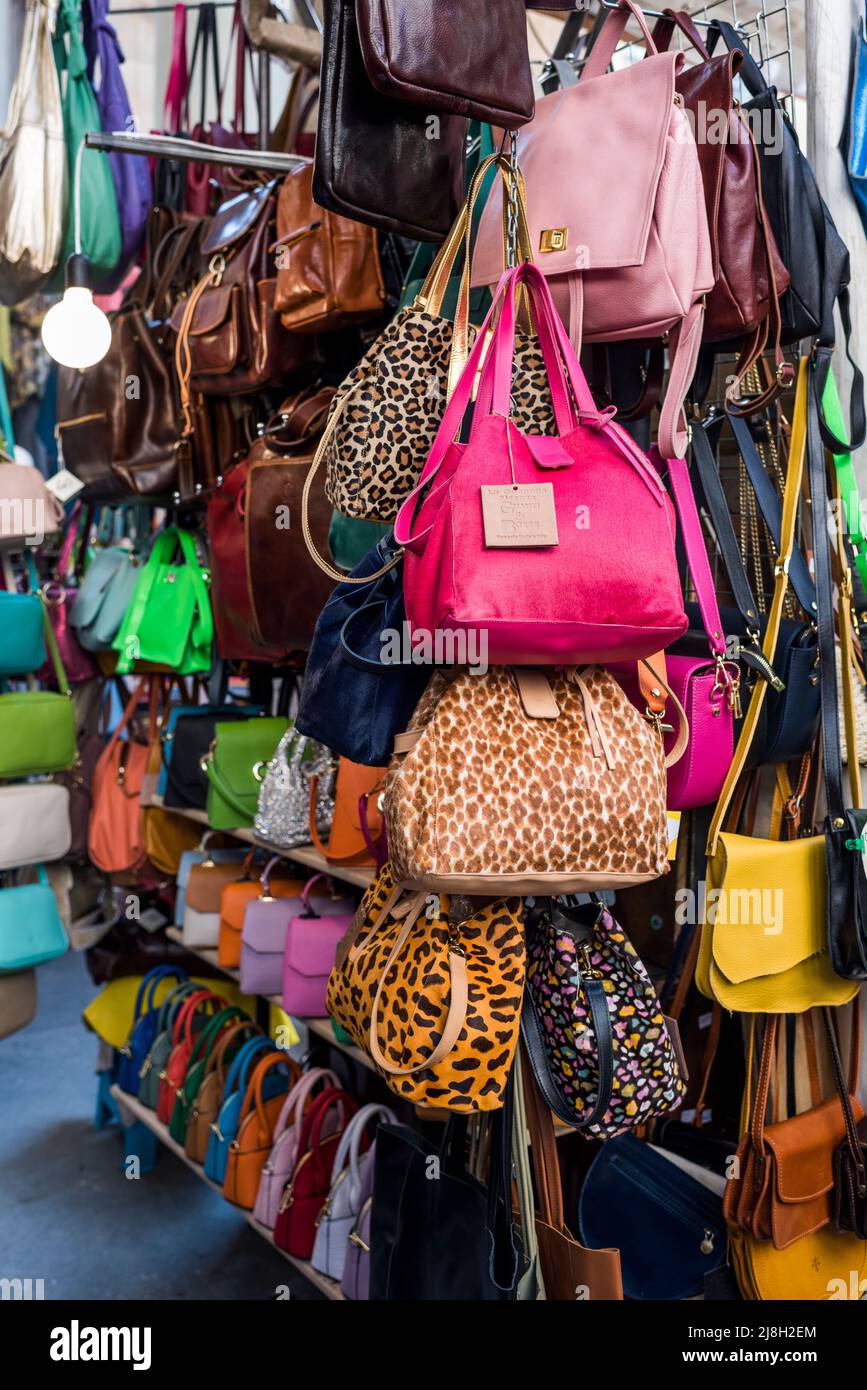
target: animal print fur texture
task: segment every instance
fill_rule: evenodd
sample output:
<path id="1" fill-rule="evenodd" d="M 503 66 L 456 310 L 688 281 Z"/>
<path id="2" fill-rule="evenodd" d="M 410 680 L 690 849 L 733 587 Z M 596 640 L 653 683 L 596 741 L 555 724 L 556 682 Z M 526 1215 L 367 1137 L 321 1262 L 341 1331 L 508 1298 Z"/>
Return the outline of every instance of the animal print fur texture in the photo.
<path id="1" fill-rule="evenodd" d="M 468 980 L 468 1003 L 465 1023 L 450 1053 L 436 1065 L 403 1077 L 380 1072 L 391 1089 L 403 1099 L 461 1113 L 500 1108 L 518 1040 L 525 971 L 525 950 L 521 900 L 514 897 L 479 909 L 452 930 L 465 955 Z M 432 922 L 422 912 L 389 974 L 380 1003 L 377 1036 L 381 1050 L 392 1065 L 404 1067 L 417 1064 L 433 1053 L 447 1018 L 450 995 L 449 946 L 449 898 L 441 898 Z M 333 968 L 328 982 L 327 1010 L 366 1053 L 370 1052 L 369 1035 L 374 997 L 390 951 L 402 923 L 392 916 L 380 927 L 373 927 L 398 880 L 387 863 L 366 893 L 360 910 L 365 920 L 354 946 L 362 945 L 356 956 Z"/>
<path id="2" fill-rule="evenodd" d="M 395 519 L 400 505 L 417 482 L 431 448 L 446 404 L 446 386 L 452 338 L 452 321 L 411 306 L 399 312 L 340 386 L 331 408 L 332 414 L 349 392 L 353 393 L 325 450 L 326 494 L 333 507 L 346 516 L 390 523 Z M 546 434 L 554 431 L 553 409 L 542 354 L 535 336 L 519 334 L 516 345 L 512 419 L 524 433 Z"/>
<path id="3" fill-rule="evenodd" d="M 396 875 L 416 887 L 482 893 L 487 888 L 460 882 L 466 874 L 492 880 L 506 874 L 508 890 L 522 892 L 617 888 L 667 873 L 666 772 L 661 735 L 638 713 L 612 675 L 602 667 L 586 668 L 582 676 L 595 704 L 613 759 L 613 769 L 593 749 L 580 690 L 565 673 L 547 673 L 561 714 L 552 720 L 527 717 L 511 669 L 497 666 L 484 675 L 435 673 L 417 707 L 410 727 L 424 732 L 409 753 L 393 756 L 386 780 L 384 802 L 390 858 Z"/>

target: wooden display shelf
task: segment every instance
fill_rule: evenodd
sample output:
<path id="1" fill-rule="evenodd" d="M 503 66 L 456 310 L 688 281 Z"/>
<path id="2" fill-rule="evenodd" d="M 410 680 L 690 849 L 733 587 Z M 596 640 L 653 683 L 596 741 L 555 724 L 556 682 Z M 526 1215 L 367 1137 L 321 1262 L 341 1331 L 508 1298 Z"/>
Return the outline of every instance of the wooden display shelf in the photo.
<path id="1" fill-rule="evenodd" d="M 116 1085 L 110 1087 L 113 1097 L 129 1115 L 148 1129 L 206 1185 L 222 1196 L 222 1187 L 206 1176 L 202 1167 L 189 1158 L 184 1148 L 171 1137 L 167 1127 L 159 1121 L 154 1111 L 145 1106 L 135 1097 L 129 1095 Z M 269 1229 L 254 1219 L 253 1214 L 240 1208 L 236 1208 L 244 1217 L 249 1225 L 328 1299 L 336 1301 L 345 1301 L 339 1284 L 317 1271 L 310 1262 L 296 1258 L 277 1246 Z"/>
<path id="2" fill-rule="evenodd" d="M 297 847 L 291 850 L 285 850 L 257 836 L 251 828 L 241 827 L 218 832 L 250 845 L 358 887 L 368 888 L 374 877 L 373 869 L 332 865 L 312 844 Z M 168 808 L 172 814 L 180 815 L 206 828 L 210 828 L 206 812 L 194 809 Z M 143 804 L 144 808 L 164 808 L 162 797 L 155 795 Z"/>

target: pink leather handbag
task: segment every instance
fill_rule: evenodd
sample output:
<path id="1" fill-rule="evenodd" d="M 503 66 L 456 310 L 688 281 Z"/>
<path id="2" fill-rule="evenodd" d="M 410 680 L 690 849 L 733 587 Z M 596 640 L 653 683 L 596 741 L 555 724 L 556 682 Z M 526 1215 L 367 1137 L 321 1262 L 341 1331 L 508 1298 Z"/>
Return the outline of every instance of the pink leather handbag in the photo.
<path id="1" fill-rule="evenodd" d="M 304 910 L 291 916 L 286 932 L 283 962 L 283 1009 L 299 1017 L 322 1017 L 327 1014 L 326 999 L 328 977 L 334 964 L 337 945 L 353 920 L 354 910 L 348 900 L 334 899 L 314 902 L 302 894 Z"/>
<path id="2" fill-rule="evenodd" d="M 739 667 L 726 658 L 726 644 L 702 530 L 686 463 L 680 459 L 662 460 L 655 448 L 649 455 L 661 473 L 667 471 L 681 529 L 681 535 L 704 631 L 688 632 L 678 643 L 679 650 L 665 653 L 668 684 L 687 714 L 689 734 L 684 756 L 667 770 L 667 808 L 682 811 L 714 803 L 720 793 L 734 753 L 734 716 L 739 697 Z M 611 668 L 637 708 L 645 709 L 635 667 L 615 666 Z M 666 753 L 670 752 L 676 739 L 673 731 L 665 734 Z"/>
<path id="3" fill-rule="evenodd" d="M 316 1089 L 339 1088 L 341 1083 L 334 1072 L 325 1068 L 310 1068 L 289 1091 L 275 1125 L 271 1151 L 263 1167 L 253 1213 L 254 1219 L 272 1231 L 284 1189 L 295 1168 L 304 1112 Z M 323 1125 L 323 1134 L 333 1133 L 339 1120 L 339 1111 L 335 1109 L 326 1116 Z"/>
<path id="4" fill-rule="evenodd" d="M 81 505 L 77 504 L 67 523 L 67 528 L 55 571 L 55 578 L 41 587 L 50 623 L 55 634 L 68 680 L 73 684 L 84 682 L 96 676 L 98 671 L 93 658 L 79 643 L 76 632 L 68 619 L 78 591 L 75 577 L 70 575 L 70 564 L 81 520 Z M 49 681 L 53 680 L 53 669 L 49 660 L 38 673 L 40 680 Z M 86 535 L 81 544 L 86 544 Z"/>
<path id="5" fill-rule="evenodd" d="M 578 352 L 582 343 L 668 337 L 670 376 L 659 419 L 659 446 L 664 457 L 684 456 L 689 435 L 682 404 L 693 375 L 702 334 L 705 295 L 714 287 L 712 252 L 699 160 L 690 122 L 675 88 L 675 76 L 684 62 L 684 53 L 658 53 L 639 7 L 630 0 L 621 0 L 621 9 L 610 13 L 596 39 L 578 83 L 537 100 L 535 117 L 517 135 L 518 160 L 524 178 L 532 247 Z M 472 285 L 495 285 L 502 265 L 501 190 L 498 184 L 481 217 L 472 269 Z M 649 54 L 644 60 L 610 73 L 605 72 L 631 13 L 642 31 Z"/>
<path id="6" fill-rule="evenodd" d="M 687 627 L 676 561 L 674 510 L 655 468 L 629 435 L 610 419 L 612 409 L 598 411 L 540 269 L 527 262 L 502 276 L 489 314 L 445 413 L 419 484 L 398 513 L 394 536 L 405 549 L 404 586 L 407 616 L 413 630 L 465 632 L 490 664 L 583 664 L 646 657 L 675 641 Z M 523 435 L 509 419 L 517 289 L 526 288 L 548 375 L 558 434 L 553 436 Z M 487 352 L 467 444 L 455 440 L 482 357 Z"/>
<path id="7" fill-rule="evenodd" d="M 330 897 L 326 890 L 313 897 L 314 884 L 325 884 L 325 876 L 319 874 L 310 879 L 299 898 L 271 898 L 268 893 L 269 872 L 278 861 L 275 857 L 267 865 L 262 877 L 265 892 L 263 897 L 252 899 L 246 906 L 242 929 L 240 963 L 240 987 L 243 993 L 271 996 L 279 994 L 284 975 L 284 962 L 288 938 L 294 922 L 310 920 L 316 927 L 326 918 L 341 923 L 334 940 L 339 940 L 354 912 L 350 899 Z M 326 971 L 326 976 L 333 963 L 333 954 Z"/>

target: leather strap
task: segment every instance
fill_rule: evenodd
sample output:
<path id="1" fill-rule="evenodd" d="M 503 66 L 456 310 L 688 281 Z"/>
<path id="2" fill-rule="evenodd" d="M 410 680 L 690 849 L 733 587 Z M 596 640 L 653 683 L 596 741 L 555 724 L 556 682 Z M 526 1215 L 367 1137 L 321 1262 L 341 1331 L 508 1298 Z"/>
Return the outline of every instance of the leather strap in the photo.
<path id="1" fill-rule="evenodd" d="M 596 1099 L 586 1115 L 579 1122 L 573 1109 L 563 1100 L 551 1071 L 541 1027 L 532 994 L 529 990 L 525 994 L 521 1020 L 521 1033 L 529 1056 L 536 1081 L 546 1104 L 563 1122 L 576 1129 L 584 1129 L 600 1120 L 610 1104 L 613 1081 L 613 1037 L 604 988 L 602 981 L 582 978 L 582 986 L 590 1011 L 590 1019 L 596 1043 L 599 1075 L 599 1083 Z"/>
<path id="2" fill-rule="evenodd" d="M 523 1063 L 521 1070 L 531 1157 L 541 1220 L 558 1231 L 562 1231 L 565 1225 L 561 1177 L 551 1111 L 543 1102 L 533 1074 L 532 1066 L 526 1052 L 526 1044 L 522 1041 Z"/>
<path id="3" fill-rule="evenodd" d="M 723 420 L 722 416 L 714 415 L 705 422 L 693 422 L 692 455 L 719 549 L 723 559 L 736 605 L 750 634 L 757 641 L 760 634 L 760 616 L 758 606 L 749 583 L 716 462 L 715 446 Z M 710 437 L 711 433 L 715 436 L 713 446 Z"/>

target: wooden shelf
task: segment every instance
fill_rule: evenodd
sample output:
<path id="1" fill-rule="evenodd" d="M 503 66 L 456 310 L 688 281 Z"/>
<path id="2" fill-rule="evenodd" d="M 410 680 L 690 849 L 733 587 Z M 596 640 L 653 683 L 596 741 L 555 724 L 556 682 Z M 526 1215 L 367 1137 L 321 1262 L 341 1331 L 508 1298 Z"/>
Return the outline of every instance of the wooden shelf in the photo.
<path id="1" fill-rule="evenodd" d="M 203 1182 L 222 1197 L 222 1187 L 206 1176 L 202 1167 L 189 1158 L 184 1148 L 171 1137 L 167 1127 L 159 1121 L 154 1111 L 145 1106 L 135 1097 L 129 1095 L 116 1085 L 112 1085 L 111 1093 L 115 1100 L 137 1121 L 143 1124 Z M 276 1245 L 270 1230 L 255 1220 L 252 1213 L 236 1208 L 245 1218 L 248 1224 L 309 1281 L 329 1299 L 336 1301 L 345 1301 L 339 1284 L 320 1273 L 307 1261 L 301 1260 L 289 1254 Z"/>
<path id="2" fill-rule="evenodd" d="M 257 836 L 251 828 L 241 827 L 220 832 L 245 843 L 358 887 L 366 889 L 374 879 L 374 871 L 369 868 L 334 866 L 311 844 L 297 847 L 291 850 L 285 850 Z M 179 815 L 210 829 L 206 812 L 194 809 L 168 808 L 171 814 Z M 142 806 L 165 809 L 162 797 L 154 795 Z"/>

